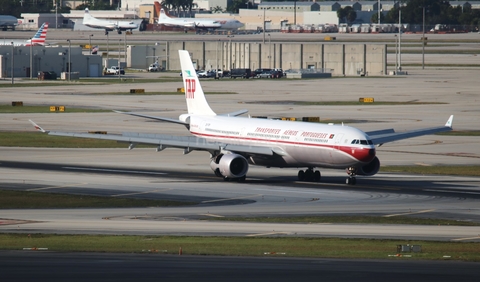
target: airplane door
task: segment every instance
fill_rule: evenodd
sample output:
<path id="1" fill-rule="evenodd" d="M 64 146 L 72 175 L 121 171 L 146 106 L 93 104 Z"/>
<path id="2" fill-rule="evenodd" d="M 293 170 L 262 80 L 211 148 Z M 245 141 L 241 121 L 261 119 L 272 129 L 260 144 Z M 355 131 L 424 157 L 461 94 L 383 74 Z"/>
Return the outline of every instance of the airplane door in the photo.
<path id="1" fill-rule="evenodd" d="M 343 138 L 344 134 L 337 134 L 335 135 L 334 144 L 336 145 L 334 145 L 337 150 L 341 145 Z"/>

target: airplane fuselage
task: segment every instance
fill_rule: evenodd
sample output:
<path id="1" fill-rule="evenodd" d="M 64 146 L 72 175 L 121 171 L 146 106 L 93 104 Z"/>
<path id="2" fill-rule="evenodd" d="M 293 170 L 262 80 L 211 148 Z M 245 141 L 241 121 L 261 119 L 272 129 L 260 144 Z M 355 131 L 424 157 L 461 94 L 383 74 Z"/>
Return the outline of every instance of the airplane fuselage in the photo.
<path id="1" fill-rule="evenodd" d="M 191 115 L 190 120 L 190 131 L 193 135 L 213 141 L 230 144 L 272 147 L 277 150 L 278 158 L 250 158 L 249 162 L 257 165 L 277 167 L 301 167 L 299 166 L 341 168 L 362 166 L 371 162 L 375 157 L 375 148 L 365 133 L 359 129 L 347 126 L 329 125 L 314 123 L 273 120 L 238 117 L 214 116 L 205 116 Z"/>

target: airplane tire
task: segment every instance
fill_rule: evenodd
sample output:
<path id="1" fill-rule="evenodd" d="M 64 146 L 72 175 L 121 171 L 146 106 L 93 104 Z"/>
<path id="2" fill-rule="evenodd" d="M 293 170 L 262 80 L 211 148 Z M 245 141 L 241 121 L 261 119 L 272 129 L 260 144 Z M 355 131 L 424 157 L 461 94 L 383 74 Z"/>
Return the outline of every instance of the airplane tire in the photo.
<path id="1" fill-rule="evenodd" d="M 305 172 L 303 170 L 299 170 L 298 175 L 298 180 L 300 181 L 304 181 L 305 179 Z"/>
<path id="2" fill-rule="evenodd" d="M 321 174 L 320 171 L 316 170 L 314 173 L 313 177 L 315 182 L 319 182 L 321 178 Z"/>

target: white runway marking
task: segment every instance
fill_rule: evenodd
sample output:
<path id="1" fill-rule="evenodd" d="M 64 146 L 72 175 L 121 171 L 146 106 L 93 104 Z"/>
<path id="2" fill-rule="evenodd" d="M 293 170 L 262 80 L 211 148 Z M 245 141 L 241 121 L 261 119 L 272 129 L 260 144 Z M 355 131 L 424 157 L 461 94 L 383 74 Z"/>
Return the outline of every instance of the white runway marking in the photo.
<path id="1" fill-rule="evenodd" d="M 448 191 L 444 190 L 428 189 L 424 189 L 423 191 L 431 192 L 435 192 L 450 193 L 456 193 L 467 194 L 480 195 L 480 192 L 476 192 L 460 191 Z"/>
<path id="2" fill-rule="evenodd" d="M 240 199 L 252 198 L 264 196 L 262 194 L 258 194 L 256 195 L 251 195 L 240 197 L 228 198 L 213 200 L 203 201 L 200 203 L 208 203 L 224 201 Z"/>
<path id="3" fill-rule="evenodd" d="M 140 171 L 126 170 L 108 169 L 99 169 L 91 168 L 73 167 L 62 167 L 65 169 L 77 170 L 92 171 L 114 172 L 128 173 L 143 174 L 160 175 L 164 175 L 168 173 L 154 172 L 146 172 Z"/>
<path id="4" fill-rule="evenodd" d="M 212 217 L 223 218 L 224 216 L 212 214 L 200 214 L 198 215 L 208 216 Z"/>
<path id="5" fill-rule="evenodd" d="M 431 210 L 426 210 L 414 212 L 412 212 L 397 214 L 385 215 L 382 217 L 390 217 L 406 215 L 411 215 L 416 214 L 427 213 L 433 211 L 435 211 L 435 209 L 429 209 Z"/>
<path id="6" fill-rule="evenodd" d="M 75 184 L 65 185 L 56 186 L 52 186 L 40 188 L 37 188 L 27 189 L 27 191 L 38 191 L 42 190 L 57 189 L 63 188 L 72 187 L 83 185 L 87 185 L 89 183 L 79 183 Z"/>
<path id="7" fill-rule="evenodd" d="M 121 194 L 111 195 L 111 197 L 118 197 L 127 196 L 143 194 L 156 193 L 154 192 L 165 191 L 172 190 L 171 188 L 168 188 L 164 189 L 159 189 L 148 191 L 139 192 L 129 193 Z"/>
<path id="8" fill-rule="evenodd" d="M 452 241 L 460 241 L 469 240 L 473 240 L 480 239 L 480 236 L 475 236 L 477 237 L 462 238 L 452 239 Z"/>

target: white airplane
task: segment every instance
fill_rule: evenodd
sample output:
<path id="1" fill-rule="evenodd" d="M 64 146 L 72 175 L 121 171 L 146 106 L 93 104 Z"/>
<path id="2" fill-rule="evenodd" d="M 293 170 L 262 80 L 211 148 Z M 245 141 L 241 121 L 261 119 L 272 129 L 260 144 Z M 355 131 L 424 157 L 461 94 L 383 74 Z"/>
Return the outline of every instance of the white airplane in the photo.
<path id="1" fill-rule="evenodd" d="M 240 28 L 244 26 L 244 24 L 237 20 L 233 19 L 221 19 L 199 18 L 174 18 L 168 16 L 162 7 L 160 10 L 160 15 L 157 23 L 162 24 L 166 26 L 171 26 L 187 28 L 204 29 L 217 29 L 234 30 Z"/>
<path id="2" fill-rule="evenodd" d="M 0 43 L 0 45 L 12 45 L 12 41 L 15 46 L 44 46 L 45 44 L 46 36 L 48 28 L 48 22 L 46 22 L 42 24 L 42 25 L 36 33 L 32 38 L 27 40 L 9 39 L 3 39 Z"/>
<path id="3" fill-rule="evenodd" d="M 89 13 L 89 9 L 85 7 L 85 11 L 83 19 L 83 24 L 89 27 L 99 29 L 105 29 L 105 36 L 110 31 L 116 30 L 119 35 L 124 31 L 130 30 L 131 31 L 138 28 L 138 24 L 134 23 L 135 22 L 119 21 L 102 20 L 94 17 Z"/>
<path id="4" fill-rule="evenodd" d="M 178 120 L 164 117 L 152 116 L 129 112 L 117 112 L 134 116 L 184 125 L 194 136 L 185 137 L 155 134 L 127 133 L 120 135 L 103 135 L 47 131 L 31 121 L 35 128 L 50 135 L 103 139 L 130 143 L 129 150 L 140 144 L 156 145 L 158 152 L 170 147 L 183 149 L 184 155 L 194 150 L 207 151 L 211 156 L 210 166 L 216 175 L 226 180 L 244 181 L 250 164 L 268 167 L 306 167 L 307 169 L 298 171 L 298 180 L 319 181 L 321 177 L 320 171 L 314 168 L 329 168 L 346 169 L 348 176 L 346 183 L 352 185 L 356 183 L 356 175 L 372 176 L 379 171 L 380 162 L 376 155 L 375 146 L 394 141 L 445 131 L 452 130 L 453 114 L 444 126 L 397 133 L 392 129 L 364 132 L 356 128 L 342 125 L 329 125 L 314 123 L 261 119 L 238 116 L 248 111 L 242 110 L 233 113 L 217 115 L 210 107 L 206 99 L 188 52 L 180 49 L 179 54 L 188 113 L 180 115 Z"/>

